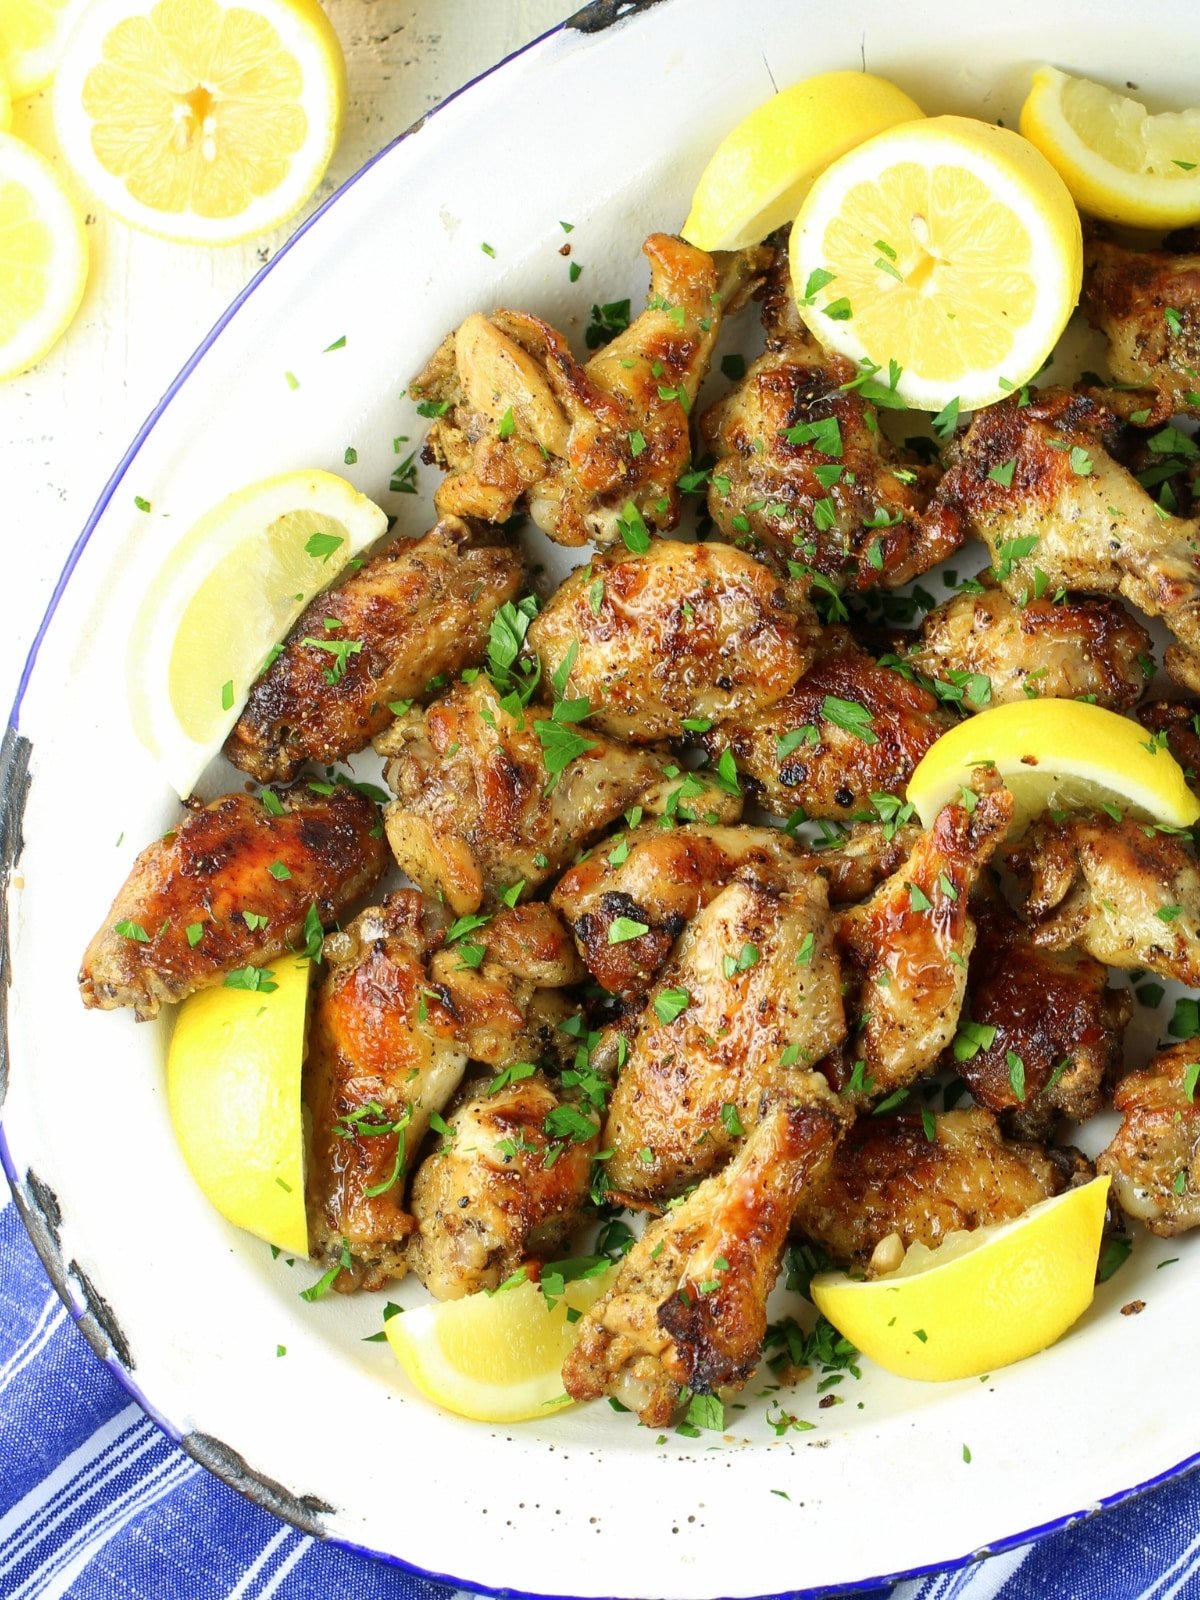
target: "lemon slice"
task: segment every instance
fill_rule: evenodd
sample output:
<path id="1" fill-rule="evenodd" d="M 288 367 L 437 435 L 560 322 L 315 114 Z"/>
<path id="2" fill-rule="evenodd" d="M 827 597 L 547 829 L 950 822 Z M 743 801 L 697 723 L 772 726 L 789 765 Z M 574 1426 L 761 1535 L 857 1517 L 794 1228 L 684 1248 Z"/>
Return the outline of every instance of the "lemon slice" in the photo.
<path id="1" fill-rule="evenodd" d="M 1016 1220 L 951 1234 L 934 1250 L 914 1243 L 896 1271 L 870 1280 L 854 1279 L 841 1272 L 814 1276 L 810 1294 L 819 1311 L 864 1354 L 897 1376 L 936 1381 L 975 1376 L 1015 1362 L 1050 1346 L 1077 1321 L 1092 1301 L 1110 1179 L 1105 1176 L 1038 1203 Z"/>
<path id="2" fill-rule="evenodd" d="M 337 141 L 345 94 L 344 60 L 333 28 L 315 0 L 158 0 L 93 0 L 70 37 L 57 74 L 53 106 L 56 128 L 65 155 L 81 180 L 109 210 L 136 226 L 166 238 L 199 243 L 229 243 L 269 230 L 299 208 L 321 181 Z"/>
<path id="3" fill-rule="evenodd" d="M 0 9 L 0 69 L 6 78 L 13 99 L 21 99 L 44 87 L 50 81 L 67 36 L 82 8 L 83 0 L 5 0 Z"/>
<path id="4" fill-rule="evenodd" d="M 1190 790 L 1180 764 L 1136 723 L 1105 708 L 1071 700 L 1042 699 L 993 707 L 949 729 L 926 751 L 907 785 L 907 795 L 926 828 L 963 786 L 970 787 L 980 766 L 993 766 L 1012 793 L 1016 804 L 1011 832 L 1018 833 L 1046 808 L 1066 811 L 1114 804 L 1125 813 L 1181 829 L 1200 819 L 1200 802 Z"/>
<path id="5" fill-rule="evenodd" d="M 1044 65 L 1035 72 L 1031 90 L 1020 115 L 1020 132 L 1041 150 L 1062 176 L 1080 209 L 1112 222 L 1142 228 L 1175 228 L 1200 223 L 1200 109 L 1150 114 L 1142 103 L 1090 81 Z"/>
<path id="6" fill-rule="evenodd" d="M 0 69 L 0 132 L 10 132 L 12 125 L 12 99 L 9 82 L 1 66 Z"/>
<path id="7" fill-rule="evenodd" d="M 169 1113 L 184 1160 L 205 1197 L 228 1220 L 283 1250 L 308 1256 L 301 1085 L 310 961 L 290 955 L 276 960 L 271 968 L 276 989 L 248 991 L 215 986 L 198 992 L 179 1005 L 168 1053 L 167 1078 Z"/>
<path id="8" fill-rule="evenodd" d="M 288 473 L 245 487 L 207 512 L 172 549 L 150 583 L 131 631 L 127 665 L 127 687 L 134 730 L 181 798 L 186 798 L 236 721 L 248 690 L 270 653 L 312 598 L 339 575 L 346 563 L 386 531 L 386 514 L 345 480 L 322 470 Z"/>
<path id="9" fill-rule="evenodd" d="M 405 1373 L 423 1395 L 458 1415 L 489 1422 L 514 1422 L 545 1416 L 572 1403 L 562 1386 L 561 1367 L 576 1339 L 578 1322 L 568 1321 L 567 1311 L 584 1312 L 611 1285 L 615 1268 L 595 1278 L 571 1280 L 552 1309 L 533 1282 L 406 1311 L 385 1323 L 388 1340 Z"/>
<path id="10" fill-rule="evenodd" d="M 942 116 L 902 125 L 872 138 L 836 162 L 812 185 L 791 234 L 791 272 L 801 315 L 823 345 L 894 375 L 897 392 L 910 406 L 937 411 L 956 397 L 962 410 L 990 403 L 1034 375 L 1054 347 L 1078 298 L 1082 273 L 1082 238 L 1078 214 L 1065 184 L 1044 156 L 1018 134 L 969 118 Z"/>
<path id="11" fill-rule="evenodd" d="M 859 71 L 835 71 L 812 77 L 779 92 L 735 126 L 718 146 L 701 175 L 681 234 L 703 251 L 734 250 L 758 243 L 775 229 L 790 223 L 815 177 L 840 155 L 883 129 L 921 117 L 922 109 L 896 86 L 879 77 Z"/>
<path id="12" fill-rule="evenodd" d="M 0 132 L 0 379 L 12 377 L 36 363 L 57 341 L 75 316 L 83 295 L 88 271 L 88 244 L 82 215 L 58 173 L 44 157 L 10 134 Z"/>

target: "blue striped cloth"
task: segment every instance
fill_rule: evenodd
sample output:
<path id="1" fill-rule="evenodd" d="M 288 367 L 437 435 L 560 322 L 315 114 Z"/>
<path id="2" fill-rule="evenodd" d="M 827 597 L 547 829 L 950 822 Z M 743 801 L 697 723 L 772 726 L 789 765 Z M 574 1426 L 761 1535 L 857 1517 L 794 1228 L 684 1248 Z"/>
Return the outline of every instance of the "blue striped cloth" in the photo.
<path id="1" fill-rule="evenodd" d="M 452 1590 L 301 1534 L 242 1498 L 198 1466 L 152 1424 L 92 1353 L 48 1282 L 6 1190 L 0 1196 L 0 1596 L 5 1600 L 341 1600 L 450 1600 Z M 910 1600 L 1200 1600 L 1200 1475 L 1191 1475 L 1039 1543 L 969 1568 L 867 1594 Z"/>

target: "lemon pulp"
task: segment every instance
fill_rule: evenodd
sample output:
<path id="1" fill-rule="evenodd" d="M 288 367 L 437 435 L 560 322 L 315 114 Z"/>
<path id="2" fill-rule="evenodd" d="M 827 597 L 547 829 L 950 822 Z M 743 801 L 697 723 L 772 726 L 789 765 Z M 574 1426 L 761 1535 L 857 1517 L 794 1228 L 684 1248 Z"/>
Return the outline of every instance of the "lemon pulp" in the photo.
<path id="1" fill-rule="evenodd" d="M 44 87 L 50 80 L 70 27 L 81 9 L 82 0 L 5 0 L 0 12 L 0 69 L 7 80 L 13 99 L 21 99 Z"/>
<path id="2" fill-rule="evenodd" d="M 58 173 L 44 157 L 10 134 L 0 132 L 0 378 L 11 377 L 30 367 L 50 349 L 73 319 L 83 295 L 88 271 L 88 247 L 82 215 Z"/>

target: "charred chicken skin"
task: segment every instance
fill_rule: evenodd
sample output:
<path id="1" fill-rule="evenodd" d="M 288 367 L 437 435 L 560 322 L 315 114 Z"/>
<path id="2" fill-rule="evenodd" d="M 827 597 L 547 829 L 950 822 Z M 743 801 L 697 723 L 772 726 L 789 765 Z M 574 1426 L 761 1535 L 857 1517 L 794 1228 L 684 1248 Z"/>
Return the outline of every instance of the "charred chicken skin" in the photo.
<path id="1" fill-rule="evenodd" d="M 522 590 L 523 560 L 515 548 L 479 541 L 459 518 L 446 518 L 420 540 L 403 541 L 369 561 L 337 589 L 320 595 L 301 617 L 274 659 L 252 687 L 245 708 L 225 746 L 227 758 L 261 782 L 292 779 L 306 761 L 332 764 L 361 749 L 392 720 L 394 702 L 427 697 L 431 681 L 454 675 L 483 656 L 493 615 Z"/>
<path id="2" fill-rule="evenodd" d="M 1198 1052 L 1193 1042 L 1172 1046 L 1155 1057 L 1145 1069 L 1127 1074 L 1118 1084 L 1112 1103 L 1123 1119 L 1115 1137 L 1096 1162 L 1098 1172 L 1111 1175 L 1114 1196 L 1126 1214 L 1140 1221 L 1152 1232 L 1166 1238 L 1200 1225 L 1200 1102 L 1196 1098 Z"/>
<path id="3" fill-rule="evenodd" d="M 1147 425 L 1160 422 L 1177 413 L 1200 414 L 1197 373 L 1200 368 L 1200 234 L 1194 229 L 1168 237 L 1162 250 L 1134 250 L 1114 243 L 1096 228 L 1085 242 L 1085 275 L 1081 305 L 1089 320 L 1109 338 L 1108 366 L 1119 383 L 1149 386 L 1160 399 L 1152 416 L 1142 420 Z M 1173 322 L 1166 315 L 1168 309 L 1175 313 Z"/>
<path id="4" fill-rule="evenodd" d="M 239 793 L 224 795 L 206 806 L 192 809 L 172 831 L 142 851 L 83 957 L 78 979 L 84 1006 L 106 1009 L 132 1007 L 143 1021 L 199 989 L 220 983 L 238 969 L 260 968 L 290 951 L 305 949 L 311 910 L 323 928 L 330 925 L 382 876 L 388 854 L 378 834 L 379 814 L 375 805 L 343 785 L 324 795 L 302 784 L 267 792 L 271 803 Z"/>

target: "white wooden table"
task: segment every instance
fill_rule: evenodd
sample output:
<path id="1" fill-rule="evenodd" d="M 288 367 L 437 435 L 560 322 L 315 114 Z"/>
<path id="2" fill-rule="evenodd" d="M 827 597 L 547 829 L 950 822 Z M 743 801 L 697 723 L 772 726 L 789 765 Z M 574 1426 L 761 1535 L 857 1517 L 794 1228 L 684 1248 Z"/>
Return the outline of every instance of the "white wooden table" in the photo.
<path id="1" fill-rule="evenodd" d="M 5 620 L 0 629 L 0 698 L 7 713 L 27 652 L 67 554 L 112 470 L 148 412 L 221 311 L 309 212 L 369 158 L 444 96 L 578 9 L 570 0 L 324 0 L 347 57 L 349 95 L 343 137 L 325 181 L 307 209 L 275 232 L 242 246 L 214 249 L 163 243 L 93 211 L 89 215 L 92 267 L 83 307 L 71 329 L 39 367 L 0 386 L 0 482 L 4 498 Z M 47 96 L 41 93 L 15 107 L 14 132 L 57 159 Z M 110 692 L 123 693 L 117 672 Z"/>

